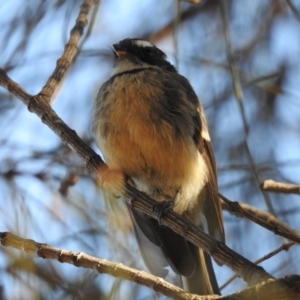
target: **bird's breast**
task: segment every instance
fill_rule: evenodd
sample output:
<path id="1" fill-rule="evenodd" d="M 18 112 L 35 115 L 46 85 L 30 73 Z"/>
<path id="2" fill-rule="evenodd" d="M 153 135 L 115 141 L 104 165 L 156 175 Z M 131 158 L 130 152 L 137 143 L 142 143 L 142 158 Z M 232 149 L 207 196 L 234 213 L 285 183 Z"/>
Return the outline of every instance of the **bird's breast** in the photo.
<path id="1" fill-rule="evenodd" d="M 94 119 L 94 131 L 98 145 L 102 152 L 107 163 L 110 167 L 120 169 L 134 181 L 137 188 L 159 201 L 174 199 L 176 195 L 175 211 L 179 213 L 192 209 L 199 193 L 207 180 L 207 170 L 204 162 L 193 140 L 192 135 L 180 135 L 176 129 L 165 119 L 156 116 L 169 113 L 166 106 L 164 112 L 155 113 L 156 109 L 163 109 L 157 102 L 163 97 L 159 86 L 148 89 L 142 86 L 137 77 L 130 80 L 114 80 L 113 84 L 108 87 L 103 87 L 100 93 Z"/>

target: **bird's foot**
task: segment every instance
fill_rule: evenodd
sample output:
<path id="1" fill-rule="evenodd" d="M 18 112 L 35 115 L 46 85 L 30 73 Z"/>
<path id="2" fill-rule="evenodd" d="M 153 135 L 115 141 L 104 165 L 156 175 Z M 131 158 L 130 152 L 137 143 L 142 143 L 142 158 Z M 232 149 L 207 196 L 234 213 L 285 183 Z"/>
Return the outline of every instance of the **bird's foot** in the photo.
<path id="1" fill-rule="evenodd" d="M 153 207 L 153 211 L 158 213 L 158 222 L 160 226 L 162 225 L 161 222 L 162 219 L 168 212 L 173 210 L 174 204 L 174 200 L 176 199 L 174 199 L 170 201 L 164 201 L 156 203 Z"/>

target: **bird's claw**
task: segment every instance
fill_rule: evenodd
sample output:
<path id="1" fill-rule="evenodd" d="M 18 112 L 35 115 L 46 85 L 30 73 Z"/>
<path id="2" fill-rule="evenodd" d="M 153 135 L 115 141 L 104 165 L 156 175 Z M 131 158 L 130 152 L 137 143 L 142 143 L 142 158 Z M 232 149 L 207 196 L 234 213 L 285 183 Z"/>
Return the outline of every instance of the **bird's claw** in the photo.
<path id="1" fill-rule="evenodd" d="M 168 212 L 173 210 L 174 204 L 174 200 L 170 201 L 164 201 L 156 203 L 153 207 L 153 212 L 155 212 L 156 211 L 158 215 L 158 222 L 160 226 L 162 225 L 161 222 L 162 219 Z"/>

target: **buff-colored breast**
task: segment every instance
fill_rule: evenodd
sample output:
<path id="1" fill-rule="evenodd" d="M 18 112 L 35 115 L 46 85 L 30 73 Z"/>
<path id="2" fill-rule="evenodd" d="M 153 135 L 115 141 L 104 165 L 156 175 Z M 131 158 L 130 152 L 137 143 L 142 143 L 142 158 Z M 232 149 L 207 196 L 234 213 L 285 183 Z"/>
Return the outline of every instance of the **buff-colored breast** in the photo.
<path id="1" fill-rule="evenodd" d="M 107 163 L 110 167 L 120 169 L 133 179 L 138 189 L 147 193 L 159 201 L 173 199 L 178 192 L 175 209 L 179 213 L 192 209 L 196 205 L 195 200 L 206 181 L 206 169 L 204 161 L 200 155 L 191 135 L 185 136 L 180 136 L 169 123 L 162 119 L 157 119 L 155 115 L 156 103 L 162 97 L 161 92 L 162 88 L 158 82 L 149 89 L 142 88 L 141 83 L 135 75 L 128 76 L 127 80 L 120 80 L 116 79 L 111 83 L 103 87 L 99 94 L 98 105 L 94 118 L 94 131 L 96 135 L 96 139 Z"/>

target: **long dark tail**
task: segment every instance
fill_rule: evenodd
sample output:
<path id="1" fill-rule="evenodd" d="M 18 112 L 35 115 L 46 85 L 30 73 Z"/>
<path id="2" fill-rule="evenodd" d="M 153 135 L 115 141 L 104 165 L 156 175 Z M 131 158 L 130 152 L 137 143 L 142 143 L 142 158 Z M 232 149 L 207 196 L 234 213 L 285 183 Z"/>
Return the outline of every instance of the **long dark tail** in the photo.
<path id="1" fill-rule="evenodd" d="M 203 250 L 199 249 L 199 262 L 197 267 L 193 275 L 189 277 L 183 277 L 183 281 L 184 289 L 191 293 L 201 295 L 220 294 L 220 292 L 212 264 L 211 257 L 206 253 Z"/>

